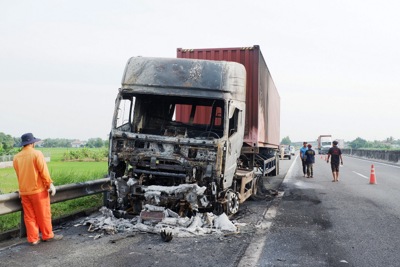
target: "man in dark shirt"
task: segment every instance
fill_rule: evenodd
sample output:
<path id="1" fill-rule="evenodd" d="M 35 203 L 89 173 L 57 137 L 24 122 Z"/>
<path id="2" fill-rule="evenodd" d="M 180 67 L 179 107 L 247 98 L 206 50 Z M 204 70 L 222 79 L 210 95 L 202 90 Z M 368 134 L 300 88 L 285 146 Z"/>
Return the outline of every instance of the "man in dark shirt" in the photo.
<path id="1" fill-rule="evenodd" d="M 302 163 L 302 166 L 304 178 L 306 175 L 306 170 L 305 155 L 305 151 L 309 150 L 308 149 L 307 144 L 307 142 L 303 142 L 303 147 L 300 148 L 300 159 Z"/>
<path id="2" fill-rule="evenodd" d="M 339 181 L 339 164 L 340 162 L 342 166 L 343 164 L 342 153 L 340 149 L 337 146 L 338 142 L 337 141 L 333 141 L 333 147 L 329 148 L 327 162 L 328 164 L 331 157 L 331 166 L 333 177 L 333 178 L 332 182 L 336 182 Z"/>
<path id="3" fill-rule="evenodd" d="M 313 165 L 315 162 L 315 152 L 312 148 L 312 145 L 310 144 L 307 145 L 308 149 L 308 150 L 305 151 L 305 155 L 306 161 L 305 159 L 306 166 L 307 178 L 313 178 Z"/>

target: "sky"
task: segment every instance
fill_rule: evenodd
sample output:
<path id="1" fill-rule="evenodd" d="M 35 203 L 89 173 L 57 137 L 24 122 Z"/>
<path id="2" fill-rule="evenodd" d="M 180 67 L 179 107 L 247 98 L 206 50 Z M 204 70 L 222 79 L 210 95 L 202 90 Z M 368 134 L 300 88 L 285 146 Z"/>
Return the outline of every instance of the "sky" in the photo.
<path id="1" fill-rule="evenodd" d="M 127 60 L 133 56 L 176 57 L 176 48 L 246 47 L 259 44 L 281 99 L 280 139 L 288 136 L 294 142 L 316 140 L 319 135 L 330 134 L 336 139 L 351 141 L 359 137 L 368 140 L 383 140 L 389 137 L 400 139 L 400 33 L 399 1 L 383 0 L 338 0 L 334 1 L 312 0 L 251 0 L 168 0 L 86 1 L 28 0 L 12 1 L 0 0 L 0 132 L 18 137 L 27 132 L 31 132 L 38 138 L 61 138 L 85 140 L 99 137 L 105 140 L 110 132 L 115 100 Z"/>

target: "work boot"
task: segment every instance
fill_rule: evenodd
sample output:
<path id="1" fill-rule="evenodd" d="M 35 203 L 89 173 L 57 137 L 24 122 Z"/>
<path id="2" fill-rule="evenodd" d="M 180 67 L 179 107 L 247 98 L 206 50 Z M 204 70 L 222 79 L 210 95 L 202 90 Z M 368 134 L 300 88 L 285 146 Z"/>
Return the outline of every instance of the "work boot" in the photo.
<path id="1" fill-rule="evenodd" d="M 53 236 L 54 237 L 46 240 L 42 240 L 46 242 L 57 241 L 63 239 L 63 235 L 58 235 L 56 234 Z"/>

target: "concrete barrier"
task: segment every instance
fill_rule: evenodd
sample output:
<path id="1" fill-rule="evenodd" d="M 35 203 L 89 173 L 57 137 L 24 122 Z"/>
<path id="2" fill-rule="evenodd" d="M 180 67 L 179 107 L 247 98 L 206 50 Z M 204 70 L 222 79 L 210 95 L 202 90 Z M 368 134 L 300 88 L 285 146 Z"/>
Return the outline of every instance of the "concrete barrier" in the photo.
<path id="1" fill-rule="evenodd" d="M 0 162 L 0 168 L 5 168 L 12 167 L 13 166 L 13 162 Z"/>

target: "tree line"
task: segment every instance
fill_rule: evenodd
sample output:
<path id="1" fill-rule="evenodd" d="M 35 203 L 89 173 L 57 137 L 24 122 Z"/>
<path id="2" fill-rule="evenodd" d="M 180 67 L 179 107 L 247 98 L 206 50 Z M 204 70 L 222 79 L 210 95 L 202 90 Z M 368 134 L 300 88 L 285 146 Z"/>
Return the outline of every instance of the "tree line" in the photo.
<path id="1" fill-rule="evenodd" d="M 13 137 L 0 131 L 0 155 L 14 154 L 18 152 L 20 148 L 21 141 L 21 137 Z M 76 140 L 74 139 L 65 139 L 59 138 L 51 139 L 53 138 L 42 139 L 42 142 L 40 144 L 41 147 L 72 147 L 72 143 Z M 108 147 L 109 141 L 107 140 L 103 140 L 100 138 L 91 138 L 81 147 L 95 148 Z"/>
<path id="2" fill-rule="evenodd" d="M 347 148 L 358 149 L 366 149 L 387 150 L 399 150 L 400 148 L 400 139 L 395 140 L 395 138 L 391 136 L 381 141 L 376 140 L 372 141 L 369 141 L 360 137 L 358 137 L 354 140 L 349 142 L 345 142 L 345 147 Z M 291 145 L 292 143 L 289 136 L 287 136 L 282 139 L 281 144 L 286 145 Z"/>
<path id="3" fill-rule="evenodd" d="M 347 144 L 349 148 L 356 149 L 372 149 L 383 150 L 400 149 L 400 139 L 395 140 L 393 137 L 389 137 L 384 140 L 380 141 L 376 140 L 372 141 L 368 141 L 362 138 L 358 137 L 356 139 L 348 143 Z"/>

